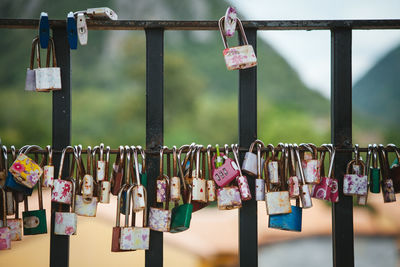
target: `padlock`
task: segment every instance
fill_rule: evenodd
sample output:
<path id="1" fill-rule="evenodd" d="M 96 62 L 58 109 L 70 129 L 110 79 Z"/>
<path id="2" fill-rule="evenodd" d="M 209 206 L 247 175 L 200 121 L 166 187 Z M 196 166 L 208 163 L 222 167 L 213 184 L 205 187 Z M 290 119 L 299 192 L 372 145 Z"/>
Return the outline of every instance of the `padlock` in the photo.
<path id="1" fill-rule="evenodd" d="M 85 15 L 83 12 L 79 12 L 77 15 L 77 32 L 79 41 L 81 45 L 86 45 L 88 40 L 88 32 L 86 20 Z"/>
<path id="2" fill-rule="evenodd" d="M 35 186 L 43 172 L 42 168 L 35 162 L 27 156 L 28 152 L 33 149 L 37 150 L 42 148 L 38 146 L 28 146 L 26 150 L 20 151 L 20 152 L 16 159 L 11 166 L 9 170 L 13 175 L 16 181 L 26 187 L 31 188 Z"/>
<path id="3" fill-rule="evenodd" d="M 69 236 L 72 235 L 76 235 L 77 231 L 77 215 L 75 212 L 75 202 L 76 188 L 75 190 L 76 185 L 75 181 L 72 177 L 68 179 L 72 186 L 71 206 L 71 210 L 70 212 L 66 211 L 67 212 L 56 211 L 55 214 L 54 235 L 65 235 Z"/>
<path id="4" fill-rule="evenodd" d="M 400 150 L 393 144 L 389 144 L 388 143 L 387 148 L 393 148 L 396 155 L 397 162 L 396 160 L 395 160 L 389 169 L 389 177 L 392 179 L 395 192 L 396 193 L 400 193 Z"/>
<path id="5" fill-rule="evenodd" d="M 373 193 L 380 193 L 380 169 L 378 166 L 378 159 L 377 157 L 378 153 L 378 149 L 376 144 L 373 145 L 372 160 L 372 165 L 370 168 L 370 192 Z"/>
<path id="6" fill-rule="evenodd" d="M 100 203 L 106 203 L 106 204 L 110 203 L 110 196 L 111 186 L 111 182 L 109 178 L 109 174 L 110 154 L 110 146 L 107 146 L 106 149 L 106 156 L 105 175 L 105 179 L 100 183 L 101 185 L 100 194 L 99 199 Z"/>
<path id="7" fill-rule="evenodd" d="M 69 180 L 64 180 L 60 177 L 62 177 L 62 173 L 65 156 L 66 152 L 68 152 L 68 150 L 72 150 L 73 154 L 74 153 L 76 152 L 72 146 L 68 146 L 62 150 L 62 154 L 60 164 L 58 177 L 59 178 L 54 180 L 53 185 L 51 197 L 51 201 L 66 204 L 71 204 L 71 203 L 73 199 L 72 197 L 73 193 L 73 186 L 71 181 Z M 74 161 L 71 165 L 71 169 L 73 172 L 74 163 Z M 70 178 L 74 174 L 70 172 Z M 72 159 L 75 160 L 75 154 Z"/>
<path id="8" fill-rule="evenodd" d="M 125 161 L 124 156 L 125 153 L 124 146 L 119 146 L 119 151 L 116 157 L 115 164 L 114 162 L 112 171 L 111 188 L 111 193 L 114 195 L 118 195 L 119 192 L 121 188 L 124 183 L 124 165 Z"/>
<path id="9" fill-rule="evenodd" d="M 290 198 L 296 198 L 300 196 L 300 181 L 297 175 L 296 174 L 296 165 L 295 163 L 296 161 L 293 148 L 291 144 L 290 144 L 288 149 L 290 154 L 289 161 L 289 180 L 288 178 L 289 194 Z"/>
<path id="10" fill-rule="evenodd" d="M 35 77 L 36 91 L 49 92 L 47 91 L 61 90 L 62 86 L 61 85 L 61 69 L 57 65 L 55 53 L 55 47 L 54 43 L 53 38 L 49 38 L 49 45 L 47 49 L 47 53 L 46 66 L 45 68 L 39 68 L 35 69 Z M 54 66 L 50 67 L 50 53 L 52 56 L 52 61 L 53 65 Z"/>
<path id="11" fill-rule="evenodd" d="M 8 168 L 8 174 L 5 183 L 5 189 L 10 190 L 11 190 L 18 193 L 14 195 L 14 196 L 18 198 L 18 202 L 19 202 L 23 201 L 23 197 L 24 195 L 28 196 L 32 195 L 33 189 L 34 188 L 29 188 L 16 182 L 16 181 L 12 173 L 11 173 Z M 11 146 L 12 161 L 15 161 L 17 158 L 15 146 Z M 19 149 L 21 151 L 25 150 L 28 146 L 27 145 Z"/>
<path id="12" fill-rule="evenodd" d="M 172 151 L 173 149 L 173 177 L 171 178 L 170 191 L 171 201 L 173 201 L 175 202 L 180 200 L 181 183 L 181 179 L 178 177 L 177 170 L 177 157 L 176 146 L 173 146 Z"/>
<path id="13" fill-rule="evenodd" d="M 303 169 L 305 181 L 308 184 L 319 184 L 320 182 L 320 166 L 321 164 L 319 159 L 318 158 L 318 153 L 317 148 L 314 144 L 310 143 L 306 144 L 302 144 L 302 147 L 308 148 L 310 150 L 312 158 L 311 159 L 304 157 L 304 158 L 301 162 Z M 308 156 L 308 153 L 304 154 Z"/>
<path id="14" fill-rule="evenodd" d="M 44 166 L 43 171 L 43 186 L 46 187 L 51 187 L 53 186 L 54 178 L 54 167 L 52 161 L 53 156 L 53 152 L 51 146 L 47 144 L 46 149 L 48 153 L 48 164 Z"/>
<path id="15" fill-rule="evenodd" d="M 0 226 L 0 250 L 4 250 L 11 249 L 11 231 L 9 227 L 8 226 L 6 210 L 6 193 L 4 189 L 0 187 L 0 190 L 2 194 L 2 201 L 3 205 L 2 210 L 3 210 L 2 219 L 2 223 Z"/>
<path id="16" fill-rule="evenodd" d="M 10 229 L 11 237 L 11 241 L 20 241 L 22 240 L 22 236 L 23 222 L 21 218 L 19 218 L 19 204 L 16 200 L 15 202 L 15 217 L 12 219 L 7 218 L 7 225 Z"/>
<path id="17" fill-rule="evenodd" d="M 102 181 L 105 179 L 105 175 L 106 163 L 104 160 L 104 145 L 102 142 L 100 145 L 99 159 L 97 162 L 97 166 L 96 175 L 97 181 Z"/>
<path id="18" fill-rule="evenodd" d="M 37 37 L 33 39 L 30 59 L 30 66 L 27 70 L 26 74 L 25 91 L 36 91 L 36 81 L 35 74 L 34 63 L 35 57 L 37 60 L 37 67 L 40 68 L 40 66 L 41 62 L 40 57 L 39 37 Z"/>
<path id="19" fill-rule="evenodd" d="M 150 207 L 149 216 L 149 226 L 151 230 L 155 231 L 164 232 L 168 232 L 170 231 L 171 221 L 171 210 L 169 210 L 169 194 L 168 189 L 169 187 L 167 185 L 166 199 L 164 208 Z M 169 183 L 169 179 L 165 174 L 164 176 L 166 177 L 167 184 Z"/>
<path id="20" fill-rule="evenodd" d="M 271 215 L 269 216 L 269 220 L 268 227 L 277 229 L 290 231 L 301 232 L 302 226 L 302 209 L 300 206 L 300 202 L 297 198 L 296 202 L 296 206 L 291 205 L 291 213 L 281 214 Z"/>
<path id="21" fill-rule="evenodd" d="M 225 30 L 223 25 L 226 18 L 222 17 L 219 21 L 219 26 L 220 32 L 223 42 L 225 48 L 223 51 L 225 62 L 228 70 L 246 69 L 257 65 L 257 59 L 253 47 L 249 45 L 240 19 L 237 19 L 237 22 L 244 45 L 229 48 L 227 44 L 225 33 L 224 35 Z"/>
<path id="22" fill-rule="evenodd" d="M 217 198 L 216 193 L 216 186 L 215 182 L 212 178 L 211 176 L 212 174 L 212 165 L 211 161 L 212 159 L 211 150 L 212 146 L 208 144 L 207 149 L 207 164 L 208 170 L 207 189 L 207 198 L 208 202 L 211 202 L 216 201 Z"/>
<path id="23" fill-rule="evenodd" d="M 302 166 L 301 165 L 301 160 L 299 152 L 299 148 L 298 148 L 297 144 L 294 144 L 293 148 L 295 151 L 296 156 L 297 160 L 297 165 L 300 171 L 301 184 L 300 191 L 300 197 L 302 204 L 302 208 L 310 208 L 313 206 L 312 203 L 310 191 L 309 187 L 306 183 Z"/>
<path id="24" fill-rule="evenodd" d="M 331 147 L 327 145 L 322 145 L 322 147 L 325 147 L 329 153 L 330 157 L 329 162 L 329 166 L 328 175 L 325 177 L 324 162 L 326 152 L 322 150 L 321 154 L 320 165 L 321 163 L 320 171 L 320 175 L 321 179 L 319 184 L 313 184 L 312 188 L 311 197 L 324 200 L 335 202 L 338 191 L 337 188 L 337 181 L 332 175 L 334 159 L 335 158 L 336 150 L 334 149 L 332 150 L 333 146 Z M 332 194 L 332 190 L 337 190 L 335 191 Z M 335 188 L 331 187 L 335 184 Z"/>
<path id="25" fill-rule="evenodd" d="M 241 195 L 241 199 L 244 201 L 252 199 L 252 197 L 250 189 L 248 182 L 247 177 L 242 174 L 240 167 L 239 168 L 239 175 L 240 176 L 236 177 L 236 182 L 239 188 L 239 189 Z M 240 166 L 239 159 L 238 160 L 239 154 L 238 144 L 232 144 L 231 147 L 237 166 Z"/>
<path id="26" fill-rule="evenodd" d="M 91 173 L 92 161 L 93 155 L 92 157 L 92 151 L 90 146 L 88 146 L 87 151 L 87 166 L 86 173 L 83 178 L 81 189 L 82 196 L 84 199 L 91 200 L 93 196 L 95 186 L 94 183 L 94 178 Z M 96 149 L 93 149 L 93 154 L 95 154 Z"/>
<path id="27" fill-rule="evenodd" d="M 192 216 L 193 208 L 191 201 L 192 197 L 191 195 L 192 191 L 189 185 L 186 184 L 184 176 L 184 172 L 182 170 L 182 166 L 180 158 L 181 152 L 185 148 L 189 146 L 185 145 L 179 148 L 177 157 L 180 170 L 179 174 L 181 180 L 183 191 L 181 195 L 183 203 L 175 206 L 172 210 L 171 215 L 171 224 L 170 233 L 176 233 L 181 232 L 189 229 Z"/>
<path id="28" fill-rule="evenodd" d="M 236 27 L 237 13 L 234 7 L 229 6 L 226 11 L 224 19 L 224 34 L 228 37 L 232 37 L 234 34 L 236 30 Z"/>
<path id="29" fill-rule="evenodd" d="M 355 148 L 355 158 L 347 164 L 347 172 L 344 176 L 343 181 L 343 194 L 346 195 L 366 195 L 368 191 L 368 178 L 365 174 L 364 169 L 365 171 L 365 164 L 359 157 L 358 146 L 356 143 Z M 353 168 L 353 165 L 360 165 L 361 170 L 361 174 L 354 174 L 354 171 L 351 171 L 351 168 Z M 356 169 L 357 171 L 357 166 Z"/>
<path id="30" fill-rule="evenodd" d="M 26 196 L 24 202 L 25 206 L 25 210 L 22 214 L 23 220 L 23 227 L 24 235 L 30 235 L 43 234 L 47 233 L 46 209 L 43 209 L 43 205 L 42 190 L 41 182 L 40 180 L 37 189 L 38 187 L 38 198 L 39 210 L 28 211 L 28 200 Z"/>
<path id="31" fill-rule="evenodd" d="M 233 160 L 228 157 L 228 153 L 227 155 L 221 153 L 220 154 L 224 160 L 222 166 L 216 168 L 214 164 L 215 164 L 215 159 L 216 159 L 218 155 L 214 155 L 212 159 L 212 167 L 213 178 L 219 187 L 223 187 L 230 183 L 233 180 L 238 176 L 240 175 L 238 166 L 237 165 Z"/>
<path id="32" fill-rule="evenodd" d="M 286 170 L 288 170 L 288 163 L 287 158 L 283 158 L 284 162 L 283 170 L 284 170 L 281 176 L 282 180 L 278 180 L 278 185 L 272 185 L 269 180 L 269 176 L 266 174 L 266 188 L 267 192 L 265 194 L 266 210 L 269 215 L 291 213 L 291 208 L 289 192 L 285 189 Z M 282 157 L 284 154 L 284 157 L 288 156 L 287 147 L 282 147 Z M 266 161 L 263 169 L 267 171 L 268 161 Z"/>
<path id="33" fill-rule="evenodd" d="M 380 144 L 379 147 L 379 156 L 381 169 L 382 177 L 382 188 L 383 198 L 385 203 L 395 202 L 396 200 L 395 192 L 393 182 L 389 175 L 389 165 L 386 152 L 382 144 Z"/>
<path id="34" fill-rule="evenodd" d="M 133 151 L 134 161 L 136 174 L 134 182 L 135 186 L 134 186 L 132 191 L 133 205 L 133 211 L 135 212 L 139 212 L 145 209 L 146 207 L 146 191 L 145 187 L 141 184 L 139 170 L 138 155 L 138 151 L 135 146 L 131 146 L 131 150 Z M 132 178 L 134 175 L 133 170 L 132 172 Z"/>
<path id="35" fill-rule="evenodd" d="M 157 192 L 156 193 L 156 199 L 157 203 L 162 203 L 166 201 L 167 189 L 167 184 L 168 184 L 166 179 L 168 179 L 166 175 L 163 174 L 163 163 L 164 159 L 163 154 L 166 147 L 164 145 L 164 147 L 160 149 L 160 174 L 156 181 Z"/>
<path id="36" fill-rule="evenodd" d="M 252 176 L 256 176 L 257 174 L 257 170 L 258 162 L 257 155 L 253 153 L 254 147 L 256 144 L 265 147 L 264 143 L 261 140 L 257 139 L 250 145 L 249 151 L 245 153 L 245 156 L 243 160 L 242 167 L 242 171 Z M 265 164 L 264 163 L 264 159 L 261 159 L 261 165 Z"/>
<path id="37" fill-rule="evenodd" d="M 275 150 L 274 146 L 271 144 L 270 144 L 267 146 L 271 153 L 271 157 L 268 156 L 267 162 L 268 174 L 268 178 L 270 182 L 271 185 L 278 184 L 279 184 L 279 163 L 276 159 Z"/>
<path id="38" fill-rule="evenodd" d="M 114 226 L 112 231 L 112 235 L 111 252 L 119 252 L 121 251 L 120 246 L 121 226 L 120 228 L 120 217 L 121 211 L 120 213 L 121 207 L 122 194 L 129 186 L 125 183 L 120 189 L 120 190 L 117 195 L 117 199 L 116 216 L 116 221 L 115 226 Z"/>
<path id="39" fill-rule="evenodd" d="M 149 249 L 150 228 L 146 227 L 146 217 L 147 209 L 144 209 L 143 214 L 143 227 L 135 227 L 135 213 L 132 209 L 132 224 L 133 225 L 129 226 L 129 215 L 125 216 L 125 226 L 121 228 L 120 245 L 120 250 L 126 250 L 130 251 L 135 250 L 145 250 Z M 130 203 L 133 198 L 130 193 L 135 186 L 134 184 L 127 189 L 126 209 L 130 209 Z M 124 214 L 130 214 L 127 210 Z M 146 196 L 145 192 L 144 190 L 145 198 Z"/>
<path id="40" fill-rule="evenodd" d="M 229 210 L 237 208 L 241 208 L 242 204 L 239 188 L 236 186 L 227 186 L 229 187 L 218 188 L 217 191 L 217 199 L 218 209 L 223 210 Z"/>
<path id="41" fill-rule="evenodd" d="M 357 201 L 358 205 L 365 205 L 367 204 L 368 196 L 368 187 L 369 185 L 368 180 L 370 168 L 370 163 L 373 149 L 371 144 L 369 144 L 368 147 L 367 155 L 366 160 L 364 171 L 365 175 L 367 178 L 367 191 L 365 195 L 357 195 Z M 359 167 L 356 173 L 356 171 L 354 168 L 356 166 L 361 166 L 359 165 L 353 165 L 353 169 L 354 173 L 357 174 L 361 174 L 362 172 L 362 171 Z"/>
<path id="42" fill-rule="evenodd" d="M 265 181 L 262 177 L 262 170 L 261 166 L 263 166 L 261 163 L 261 148 L 262 148 L 260 144 L 258 144 L 257 147 L 257 177 L 255 180 L 255 189 L 256 201 L 264 201 L 265 199 Z"/>
<path id="43" fill-rule="evenodd" d="M 196 149 L 196 170 L 195 175 L 192 180 L 192 201 L 200 202 L 202 203 L 206 203 L 207 201 L 206 188 L 206 180 L 202 179 L 203 173 L 200 176 L 200 165 L 201 151 L 202 145 L 198 145 L 195 149 Z"/>
<path id="44" fill-rule="evenodd" d="M 90 217 L 96 217 L 97 209 L 98 199 L 95 195 L 89 198 L 81 194 L 84 184 L 84 179 L 82 179 L 83 174 L 86 178 L 87 173 L 91 171 L 90 166 L 89 158 L 88 161 L 87 170 L 85 171 L 83 164 L 82 158 L 81 156 L 82 148 L 79 144 L 79 146 L 75 146 L 75 155 L 77 166 L 75 185 L 75 203 L 74 212 L 76 215 Z M 93 160 L 95 157 L 95 153 L 96 149 L 94 147 L 93 152 Z M 89 157 L 91 151 L 90 146 L 87 152 Z M 92 165 L 95 166 L 95 164 Z"/>

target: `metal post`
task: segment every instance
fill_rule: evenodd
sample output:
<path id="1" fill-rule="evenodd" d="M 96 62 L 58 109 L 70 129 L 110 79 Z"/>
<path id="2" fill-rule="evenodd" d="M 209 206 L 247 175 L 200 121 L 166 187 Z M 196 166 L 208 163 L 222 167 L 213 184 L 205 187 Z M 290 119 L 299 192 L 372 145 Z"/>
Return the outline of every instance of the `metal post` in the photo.
<path id="1" fill-rule="evenodd" d="M 163 80 L 164 70 L 164 56 L 163 52 L 164 44 L 164 33 L 163 29 L 146 29 L 146 117 L 146 149 L 159 149 L 163 144 L 163 113 L 164 109 L 163 100 L 163 90 L 164 84 Z M 163 266 L 163 232 L 151 231 L 150 238 L 150 248 L 146 251 L 145 260 L 145 266 L 150 267 Z M 155 204 L 156 188 L 156 178 L 159 174 L 159 156 L 150 154 L 146 157 L 148 181 L 147 189 L 148 203 L 148 208 Z"/>
<path id="2" fill-rule="evenodd" d="M 349 28 L 339 28 L 331 30 L 331 140 L 334 145 L 339 148 L 352 148 L 352 57 L 351 53 L 352 47 L 352 30 Z M 351 159 L 351 153 L 336 154 L 334 171 L 339 183 L 339 202 L 333 204 L 332 213 L 332 230 L 333 252 L 333 266 L 347 267 L 354 266 L 354 244 L 353 221 L 353 197 L 343 195 L 343 177 L 346 169 L 346 165 Z"/>
<path id="3" fill-rule="evenodd" d="M 62 90 L 53 92 L 52 121 L 52 145 L 53 149 L 60 150 L 70 145 L 71 127 L 71 91 L 70 80 L 71 76 L 70 53 L 67 36 L 67 32 L 65 27 L 58 28 L 54 28 L 53 33 L 56 55 L 57 64 L 61 69 L 61 76 Z M 54 217 L 55 211 L 61 210 L 65 211 L 69 211 L 69 206 L 55 203 L 52 203 L 51 208 L 51 225 L 50 248 L 50 267 L 67 267 L 69 264 L 69 236 L 54 235 Z M 57 153 L 53 157 L 55 168 L 55 174 L 58 174 L 59 163 L 61 155 Z M 63 173 L 63 178 L 68 175 L 68 162 L 66 159 L 64 166 Z"/>
<path id="4" fill-rule="evenodd" d="M 257 66 L 249 69 L 241 70 L 239 72 L 239 143 L 240 147 L 249 147 L 252 142 L 257 138 Z M 257 202 L 255 199 L 255 182 L 254 177 L 248 177 L 248 182 L 252 193 L 253 199 L 248 201 L 244 201 L 240 210 L 239 208 L 239 259 L 241 267 L 247 266 L 252 267 L 258 266 L 258 242 L 257 219 Z M 249 44 L 251 44 L 256 52 L 257 36 L 257 29 L 247 29 L 246 33 Z M 240 153 L 240 161 L 242 162 L 244 157 L 244 153 Z"/>

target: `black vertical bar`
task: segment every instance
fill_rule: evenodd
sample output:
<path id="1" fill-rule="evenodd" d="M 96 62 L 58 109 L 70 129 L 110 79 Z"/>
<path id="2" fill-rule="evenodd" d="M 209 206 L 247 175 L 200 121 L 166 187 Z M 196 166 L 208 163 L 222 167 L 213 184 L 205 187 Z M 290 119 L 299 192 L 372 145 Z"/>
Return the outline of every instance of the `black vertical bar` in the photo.
<path id="1" fill-rule="evenodd" d="M 348 28 L 334 29 L 331 32 L 331 142 L 338 148 L 352 148 L 352 46 L 352 30 Z M 333 266 L 347 267 L 354 266 L 354 244 L 353 221 L 353 197 L 343 195 L 343 178 L 346 168 L 347 163 L 351 160 L 351 153 L 336 154 L 334 171 L 335 175 L 339 182 L 339 202 L 333 204 L 332 215 Z"/>
<path id="2" fill-rule="evenodd" d="M 70 144 L 71 130 L 71 91 L 70 80 L 71 76 L 70 53 L 67 36 L 67 32 L 65 27 L 62 27 L 53 29 L 53 34 L 55 46 L 57 64 L 61 69 L 61 76 L 62 90 L 53 92 L 52 123 L 52 145 L 53 149 L 59 150 L 64 148 Z M 69 236 L 54 235 L 54 212 L 60 209 L 60 204 L 52 203 L 51 208 L 51 225 L 50 248 L 50 267 L 65 267 L 69 266 Z M 55 175 L 58 174 L 59 163 L 61 155 L 59 154 L 54 154 L 53 159 L 55 167 Z M 68 176 L 68 161 L 65 161 L 63 172 L 63 177 Z M 69 209 L 68 205 L 61 205 L 61 210 L 68 211 Z"/>
<path id="3" fill-rule="evenodd" d="M 163 144 L 163 130 L 164 114 L 163 96 L 164 82 L 164 58 L 163 54 L 164 46 L 164 33 L 163 29 L 146 29 L 146 117 L 146 149 L 159 149 Z M 163 266 L 163 232 L 151 231 L 150 238 L 150 247 L 145 254 L 145 266 L 150 267 Z M 149 154 L 146 159 L 147 167 L 148 183 L 147 188 L 148 208 L 155 204 L 156 188 L 156 182 L 155 178 L 159 176 L 159 156 Z"/>
<path id="4" fill-rule="evenodd" d="M 239 75 L 239 147 L 249 147 L 252 142 L 257 138 L 257 67 L 253 67 L 248 69 L 240 70 Z M 247 266 L 252 267 L 258 266 L 258 242 L 257 219 L 257 202 L 255 199 L 255 181 L 253 177 L 248 177 L 248 181 L 253 198 L 252 200 L 242 202 L 242 207 L 239 211 L 239 259 L 241 267 Z M 256 51 L 257 37 L 257 29 L 247 29 L 246 33 L 249 44 L 253 46 L 255 53 Z M 242 161 L 244 157 L 244 153 L 240 153 L 240 161 Z"/>

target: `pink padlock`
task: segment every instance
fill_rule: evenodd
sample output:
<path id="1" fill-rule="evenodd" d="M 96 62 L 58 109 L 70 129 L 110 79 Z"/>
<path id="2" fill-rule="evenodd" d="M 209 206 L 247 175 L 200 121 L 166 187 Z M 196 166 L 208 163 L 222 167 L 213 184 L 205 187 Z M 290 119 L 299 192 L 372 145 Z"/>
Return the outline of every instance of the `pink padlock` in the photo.
<path id="1" fill-rule="evenodd" d="M 214 155 L 212 159 L 212 163 L 213 170 L 212 170 L 214 182 L 215 181 L 219 187 L 223 187 L 228 184 L 238 176 L 240 175 L 239 169 L 237 165 L 232 159 L 231 159 L 224 155 L 226 154 L 220 153 L 224 160 L 224 162 L 221 167 L 215 168 L 215 160 L 217 155 Z"/>

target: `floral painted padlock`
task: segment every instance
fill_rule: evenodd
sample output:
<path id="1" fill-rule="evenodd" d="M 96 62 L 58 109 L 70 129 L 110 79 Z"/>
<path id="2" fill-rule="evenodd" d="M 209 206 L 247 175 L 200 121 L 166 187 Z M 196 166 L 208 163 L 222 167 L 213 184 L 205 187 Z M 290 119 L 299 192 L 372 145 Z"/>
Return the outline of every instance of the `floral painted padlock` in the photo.
<path id="1" fill-rule="evenodd" d="M 149 226 L 151 230 L 163 232 L 169 232 L 170 230 L 171 218 L 171 210 L 169 210 L 169 201 L 170 203 L 169 194 L 169 185 L 168 187 L 167 185 L 166 195 L 165 208 L 151 207 L 150 206 L 149 217 Z M 166 180 L 168 186 L 169 182 L 169 179 L 165 174 Z M 160 154 L 162 153 L 164 152 L 160 152 Z"/>
<path id="2" fill-rule="evenodd" d="M 59 178 L 54 180 L 53 185 L 51 199 L 52 202 L 56 202 L 66 204 L 71 204 L 72 200 L 72 193 L 73 189 L 72 182 L 69 180 L 63 180 L 62 178 L 62 174 L 65 156 L 66 152 L 70 150 L 75 154 L 75 149 L 71 146 L 67 146 L 67 147 L 63 149 L 61 158 L 59 172 L 58 177 Z M 71 168 L 72 172 L 72 174 L 70 171 L 70 177 L 74 176 L 73 175 L 73 168 Z M 75 163 L 73 162 L 71 166 L 73 167 Z M 75 160 L 75 156 L 74 155 L 73 160 Z"/>
<path id="3" fill-rule="evenodd" d="M 218 209 L 223 210 L 229 210 L 237 208 L 241 208 L 242 204 L 239 188 L 236 186 L 228 186 L 230 187 L 225 187 L 217 189 L 217 199 Z"/>
<path id="4" fill-rule="evenodd" d="M 150 233 L 150 228 L 146 227 L 147 215 L 147 211 L 146 207 L 143 211 L 143 227 L 139 227 L 135 226 L 135 212 L 133 208 L 132 213 L 132 224 L 133 225 L 129 226 L 129 212 L 127 211 L 125 212 L 126 216 L 125 217 L 125 226 L 121 228 L 120 237 L 120 250 L 124 251 L 129 250 L 145 250 L 149 249 Z M 127 191 L 126 203 L 125 204 L 126 209 L 130 209 L 130 204 L 131 200 L 135 201 L 130 192 L 135 187 L 134 185 L 129 187 Z M 146 198 L 146 194 L 144 191 L 145 196 Z"/>
<path id="5" fill-rule="evenodd" d="M 368 186 L 368 179 L 366 175 L 365 174 L 365 164 L 359 157 L 358 149 L 358 145 L 355 145 L 355 159 L 354 159 L 348 163 L 347 168 L 347 172 L 344 176 L 343 185 L 343 194 L 346 195 L 365 195 L 367 194 Z M 361 165 L 361 174 L 352 174 L 351 171 L 353 165 Z"/>
<path id="6" fill-rule="evenodd" d="M 75 212 L 75 201 L 74 197 L 72 197 L 71 204 L 71 210 L 70 212 L 66 212 L 56 211 L 55 213 L 55 217 L 54 234 L 57 235 L 76 235 L 77 229 L 77 215 Z M 70 182 L 72 186 L 72 196 L 75 196 L 75 182 L 73 178 L 70 178 Z"/>
<path id="7" fill-rule="evenodd" d="M 21 184 L 29 188 L 33 188 L 35 186 L 43 172 L 42 168 L 35 162 L 27 156 L 28 152 L 34 149 L 42 149 L 38 146 L 29 146 L 25 151 L 21 149 L 22 150 L 19 154 L 14 162 L 11 166 L 9 170 L 13 175 L 16 181 Z"/>
<path id="8" fill-rule="evenodd" d="M 310 143 L 306 144 L 302 144 L 299 146 L 304 147 L 310 150 L 311 155 L 311 159 L 309 156 L 309 152 L 305 152 L 304 155 L 304 159 L 302 159 L 301 163 L 304 173 L 305 182 L 308 184 L 319 184 L 320 182 L 320 160 L 318 159 L 318 155 L 317 148 L 314 144 Z"/>
<path id="9" fill-rule="evenodd" d="M 257 65 L 257 59 L 253 47 L 249 45 L 240 19 L 236 19 L 244 45 L 229 48 L 227 44 L 225 29 L 224 27 L 225 17 L 222 17 L 219 21 L 219 26 L 220 32 L 223 42 L 225 48 L 223 51 L 225 62 L 228 70 L 246 69 Z"/>

